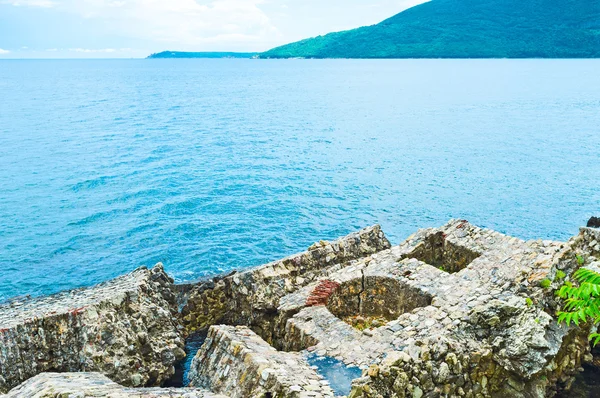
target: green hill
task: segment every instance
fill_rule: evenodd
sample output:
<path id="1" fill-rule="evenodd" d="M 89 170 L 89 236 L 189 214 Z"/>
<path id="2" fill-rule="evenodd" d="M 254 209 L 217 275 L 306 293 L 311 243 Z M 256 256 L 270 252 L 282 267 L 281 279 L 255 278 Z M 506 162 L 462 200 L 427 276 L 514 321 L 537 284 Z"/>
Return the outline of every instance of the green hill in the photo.
<path id="1" fill-rule="evenodd" d="M 147 57 L 148 59 L 179 58 L 250 58 L 255 57 L 258 53 L 249 53 L 227 52 L 189 52 L 167 51 L 153 54 Z"/>
<path id="2" fill-rule="evenodd" d="M 434 0 L 409 9 L 376 25 L 321 36 L 282 46 L 260 54 L 260 58 L 292 58 L 296 57 L 313 58 L 595 58 L 600 57 L 600 0 Z"/>

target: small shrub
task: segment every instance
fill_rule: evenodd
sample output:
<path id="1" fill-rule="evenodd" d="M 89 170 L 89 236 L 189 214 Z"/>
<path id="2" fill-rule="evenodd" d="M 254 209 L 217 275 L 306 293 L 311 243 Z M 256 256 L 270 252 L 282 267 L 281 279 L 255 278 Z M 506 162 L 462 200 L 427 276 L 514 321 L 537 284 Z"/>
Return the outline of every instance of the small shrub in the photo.
<path id="1" fill-rule="evenodd" d="M 558 311 L 558 319 L 559 323 L 566 323 L 568 327 L 573 323 L 578 326 L 582 323 L 590 322 L 594 325 L 600 324 L 600 274 L 590 270 L 582 268 L 577 271 L 574 275 L 574 279 L 579 282 L 579 287 L 567 282 L 555 293 L 565 301 L 562 311 Z M 596 347 L 600 342 L 600 334 L 596 333 L 591 333 L 590 339 Z M 578 263 L 580 261 L 578 255 Z"/>
<path id="2" fill-rule="evenodd" d="M 545 279 L 540 282 L 540 286 L 545 289 L 549 288 L 551 285 L 552 283 L 549 279 Z"/>
<path id="3" fill-rule="evenodd" d="M 558 281 L 563 280 L 566 276 L 565 272 L 558 270 L 555 277 L 555 281 Z"/>
<path id="4" fill-rule="evenodd" d="M 532 299 L 530 298 L 526 298 L 526 303 L 528 307 L 534 306 L 532 305 L 534 304 Z"/>

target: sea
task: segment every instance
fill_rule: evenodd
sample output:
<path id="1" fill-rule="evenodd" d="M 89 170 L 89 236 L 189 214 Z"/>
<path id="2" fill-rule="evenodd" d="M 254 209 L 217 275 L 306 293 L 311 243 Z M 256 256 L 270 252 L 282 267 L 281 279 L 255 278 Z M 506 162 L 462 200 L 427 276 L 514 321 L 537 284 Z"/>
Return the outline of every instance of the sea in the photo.
<path id="1" fill-rule="evenodd" d="M 359 60 L 141 59 L 133 60 L 0 60 L 0 301 L 23 295 L 37 296 L 92 285 L 160 261 L 178 283 L 259 265 L 303 250 L 316 241 L 333 239 L 377 223 L 395 245 L 420 228 L 439 226 L 456 217 L 524 239 L 567 240 L 592 216 L 600 214 L 600 60 Z"/>

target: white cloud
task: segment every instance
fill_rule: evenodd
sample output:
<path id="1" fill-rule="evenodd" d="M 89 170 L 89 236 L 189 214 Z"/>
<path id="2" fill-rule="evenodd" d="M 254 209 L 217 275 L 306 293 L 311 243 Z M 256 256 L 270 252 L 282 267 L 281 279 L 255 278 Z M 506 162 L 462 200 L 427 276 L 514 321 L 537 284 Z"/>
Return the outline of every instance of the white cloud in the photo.
<path id="1" fill-rule="evenodd" d="M 75 49 L 70 49 L 68 50 L 72 52 L 85 53 L 113 53 L 117 51 L 117 50 L 109 48 L 105 49 L 89 49 L 77 48 L 73 48 Z M 53 50 L 49 50 L 47 51 L 51 51 Z"/>
<path id="2" fill-rule="evenodd" d="M 0 0 L 0 4 L 9 4 L 15 6 L 38 7 L 46 8 L 53 7 L 56 3 L 50 0 Z"/>
<path id="3" fill-rule="evenodd" d="M 239 43 L 257 43 L 271 41 L 280 34 L 260 7 L 264 0 L 97 0 L 53 0 L 57 8 L 65 12 L 76 13 L 82 18 L 101 21 L 106 30 L 128 37 L 149 40 L 160 43 L 164 46 L 180 49 L 203 49 L 203 45 L 214 43 L 232 44 Z"/>
<path id="4" fill-rule="evenodd" d="M 289 42 L 338 30 L 353 28 L 363 25 L 376 23 L 410 6 L 426 0 L 281 0 L 277 1 L 271 0 L 0 0 L 0 6 L 4 4 L 24 7 L 52 7 L 44 11 L 42 18 L 52 19 L 51 25 L 57 27 L 52 31 L 42 33 L 44 25 L 42 20 L 39 29 L 31 29 L 29 41 L 30 47 L 37 48 L 35 35 L 43 36 L 42 49 L 57 47 L 57 51 L 45 50 L 44 54 L 65 56 L 99 57 L 115 49 L 111 56 L 130 56 L 165 50 L 200 51 L 261 51 Z M 120 47 L 133 47 L 135 50 L 125 51 Z"/>
<path id="5" fill-rule="evenodd" d="M 0 55 L 10 54 L 9 53 L 11 52 L 7 50 L 5 50 L 0 48 Z"/>

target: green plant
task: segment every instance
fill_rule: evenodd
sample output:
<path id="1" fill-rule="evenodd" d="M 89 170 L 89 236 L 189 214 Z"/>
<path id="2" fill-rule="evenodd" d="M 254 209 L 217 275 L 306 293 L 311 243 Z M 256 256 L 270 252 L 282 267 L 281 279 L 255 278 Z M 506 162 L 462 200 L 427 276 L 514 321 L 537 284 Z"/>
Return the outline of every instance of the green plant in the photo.
<path id="1" fill-rule="evenodd" d="M 576 255 L 577 261 L 579 266 L 583 266 L 585 262 L 585 261 L 584 257 L 580 255 Z"/>
<path id="2" fill-rule="evenodd" d="M 552 283 L 549 279 L 545 279 L 540 282 L 540 286 L 545 289 L 549 288 L 551 285 Z"/>
<path id="3" fill-rule="evenodd" d="M 562 311 L 558 311 L 558 322 L 565 323 L 569 326 L 573 323 L 578 326 L 582 323 L 590 322 L 594 325 L 600 324 L 600 274 L 587 269 L 579 269 L 574 275 L 574 279 L 579 282 L 579 287 L 567 282 L 556 294 L 565 301 Z M 595 346 L 600 343 L 600 333 L 593 333 L 589 336 Z"/>
<path id="4" fill-rule="evenodd" d="M 530 298 L 526 298 L 526 305 L 529 307 L 533 306 L 533 304 L 534 304 L 532 299 Z"/>
<path id="5" fill-rule="evenodd" d="M 540 324 L 540 322 L 541 322 L 539 318 L 536 318 L 535 321 L 536 323 Z"/>
<path id="6" fill-rule="evenodd" d="M 565 272 L 558 270 L 555 276 L 555 281 L 563 280 L 566 276 Z"/>

